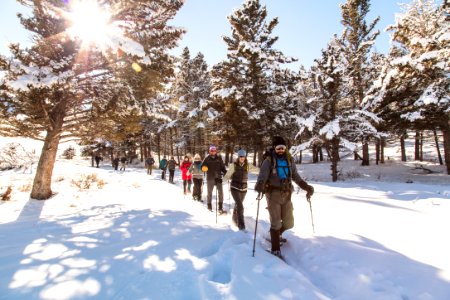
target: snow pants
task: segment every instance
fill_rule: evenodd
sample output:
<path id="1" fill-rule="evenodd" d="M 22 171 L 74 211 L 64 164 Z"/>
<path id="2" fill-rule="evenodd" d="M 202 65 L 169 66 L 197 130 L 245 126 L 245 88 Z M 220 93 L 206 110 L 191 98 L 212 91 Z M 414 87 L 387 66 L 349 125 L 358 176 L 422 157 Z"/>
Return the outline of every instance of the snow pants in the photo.
<path id="1" fill-rule="evenodd" d="M 207 180 L 207 202 L 208 206 L 210 206 L 212 202 L 212 194 L 214 186 L 216 186 L 216 193 L 218 193 L 218 208 L 221 209 L 222 209 L 223 205 L 223 188 L 221 183 L 220 183 L 216 185 L 215 180 L 213 179 L 211 180 Z"/>
<path id="2" fill-rule="evenodd" d="M 289 229 L 293 227 L 294 225 L 293 206 L 291 200 L 291 192 L 284 192 L 280 190 L 271 190 L 266 194 L 266 198 L 268 206 L 267 208 L 269 212 L 271 227 L 271 229 L 276 230 L 280 230 L 280 234 L 284 231 Z"/>
<path id="3" fill-rule="evenodd" d="M 193 178 L 193 185 L 194 183 L 193 192 L 193 198 L 200 201 L 201 200 L 202 192 L 202 188 L 203 178 Z"/>

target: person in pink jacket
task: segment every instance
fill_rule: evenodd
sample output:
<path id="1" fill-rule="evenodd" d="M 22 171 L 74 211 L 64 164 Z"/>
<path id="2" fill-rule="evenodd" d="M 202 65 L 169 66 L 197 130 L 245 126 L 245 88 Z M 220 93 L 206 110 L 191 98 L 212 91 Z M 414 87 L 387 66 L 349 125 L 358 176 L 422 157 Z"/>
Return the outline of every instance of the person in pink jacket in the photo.
<path id="1" fill-rule="evenodd" d="M 192 177 L 192 173 L 191 175 L 188 171 L 190 167 L 192 164 L 189 157 L 187 156 L 185 156 L 183 161 L 180 166 L 180 168 L 182 175 L 183 184 L 184 194 L 191 193 Z"/>

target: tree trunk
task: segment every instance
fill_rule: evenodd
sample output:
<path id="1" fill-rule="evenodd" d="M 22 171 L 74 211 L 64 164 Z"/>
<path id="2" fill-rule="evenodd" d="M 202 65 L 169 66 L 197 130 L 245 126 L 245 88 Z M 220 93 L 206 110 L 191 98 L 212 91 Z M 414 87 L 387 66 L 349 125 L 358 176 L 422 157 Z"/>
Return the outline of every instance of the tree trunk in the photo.
<path id="1" fill-rule="evenodd" d="M 332 181 L 335 182 L 336 182 L 338 178 L 338 174 L 337 169 L 339 158 L 339 146 L 340 142 L 338 137 L 334 137 L 331 142 L 331 158 L 332 166 L 331 164 L 332 176 Z"/>
<path id="2" fill-rule="evenodd" d="M 420 131 L 416 130 L 415 135 L 415 145 L 414 160 L 420 160 Z"/>
<path id="3" fill-rule="evenodd" d="M 444 142 L 443 144 L 444 148 L 444 158 L 448 175 L 450 175 L 450 124 L 446 124 L 448 125 L 442 130 L 443 134 Z"/>
<path id="4" fill-rule="evenodd" d="M 400 138 L 401 154 L 401 161 L 406 162 L 407 160 L 406 155 L 405 138 L 406 134 L 402 134 Z"/>
<path id="5" fill-rule="evenodd" d="M 37 168 L 30 197 L 34 199 L 40 200 L 44 200 L 50 198 L 53 193 L 51 189 L 51 183 L 52 175 L 57 153 L 60 137 L 61 132 L 61 128 L 57 129 L 59 130 L 48 131 L 46 136 Z"/>
<path id="6" fill-rule="evenodd" d="M 437 152 L 438 158 L 440 165 L 444 165 L 443 164 L 442 156 L 440 151 L 439 142 L 436 130 L 433 130 L 434 138 Z"/>
<path id="7" fill-rule="evenodd" d="M 383 137 L 381 138 L 380 149 L 380 163 L 385 163 L 384 151 L 385 145 L 385 138 Z"/>
<path id="8" fill-rule="evenodd" d="M 362 156 L 362 161 L 361 165 L 364 166 L 369 166 L 369 145 L 367 140 L 366 139 L 363 143 L 362 150 L 363 158 Z"/>
<path id="9" fill-rule="evenodd" d="M 381 143 L 380 139 L 377 139 L 375 150 L 376 150 L 376 165 L 378 165 L 380 161 L 380 153 Z"/>

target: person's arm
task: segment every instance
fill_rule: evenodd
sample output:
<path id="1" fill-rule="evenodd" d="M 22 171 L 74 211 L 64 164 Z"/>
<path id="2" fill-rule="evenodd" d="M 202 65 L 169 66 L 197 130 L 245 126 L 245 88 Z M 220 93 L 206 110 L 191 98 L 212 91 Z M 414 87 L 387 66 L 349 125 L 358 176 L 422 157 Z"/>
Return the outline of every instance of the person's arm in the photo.
<path id="1" fill-rule="evenodd" d="M 292 177 L 295 183 L 301 188 L 307 192 L 307 198 L 311 197 L 312 196 L 314 192 L 314 188 L 310 185 L 308 184 L 302 179 L 297 170 L 295 163 L 293 163 L 291 167 L 292 175 Z"/>
<path id="2" fill-rule="evenodd" d="M 233 163 L 232 162 L 229 166 L 228 170 L 225 175 L 223 179 L 226 181 L 230 180 L 235 170 L 235 164 Z"/>
<path id="3" fill-rule="evenodd" d="M 271 163 L 270 159 L 265 159 L 262 164 L 260 170 L 255 187 L 255 190 L 259 193 L 264 193 L 265 191 L 265 185 L 269 178 L 271 169 Z"/>

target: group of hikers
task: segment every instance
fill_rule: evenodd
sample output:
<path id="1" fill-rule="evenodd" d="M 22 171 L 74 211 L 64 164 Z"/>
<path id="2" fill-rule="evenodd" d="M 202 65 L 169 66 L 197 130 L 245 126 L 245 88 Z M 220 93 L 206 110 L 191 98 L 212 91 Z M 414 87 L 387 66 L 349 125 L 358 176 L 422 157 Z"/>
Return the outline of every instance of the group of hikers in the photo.
<path id="1" fill-rule="evenodd" d="M 298 172 L 292 156 L 287 149 L 287 142 L 281 136 L 273 136 L 272 145 L 264 155 L 262 163 L 259 169 L 248 163 L 246 151 L 242 149 L 237 152 L 238 156 L 236 160 L 230 164 L 227 170 L 222 158 L 217 152 L 217 148 L 214 144 L 209 147 L 208 155 L 202 160 L 200 154 L 195 154 L 192 163 L 189 156 L 185 156 L 181 164 L 177 163 L 172 155 L 168 161 L 165 156 L 160 162 L 159 167 L 161 171 L 161 179 L 165 180 L 166 170 L 169 169 L 169 182 L 173 183 L 175 170 L 178 164 L 182 174 L 183 190 L 185 195 L 191 192 L 192 182 L 193 186 L 192 196 L 194 200 L 201 201 L 202 189 L 204 182 L 203 180 L 206 176 L 207 196 L 207 208 L 212 212 L 212 199 L 213 189 L 216 188 L 216 194 L 218 202 L 216 208 L 220 214 L 224 213 L 223 200 L 223 189 L 222 184 L 223 180 L 229 181 L 230 192 L 234 201 L 234 206 L 232 218 L 233 223 L 241 230 L 245 230 L 244 213 L 243 203 L 248 189 L 248 172 L 258 173 L 255 189 L 258 193 L 258 202 L 265 194 L 270 218 L 270 229 L 271 253 L 276 256 L 282 258 L 280 246 L 287 240 L 281 235 L 286 231 L 294 227 L 293 206 L 291 200 L 291 196 L 294 189 L 293 182 L 307 192 L 306 196 L 309 202 L 314 192 L 314 188 L 303 180 Z M 155 160 L 150 156 L 146 161 L 147 173 L 151 175 Z"/>

